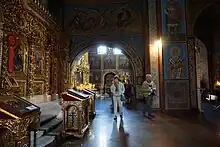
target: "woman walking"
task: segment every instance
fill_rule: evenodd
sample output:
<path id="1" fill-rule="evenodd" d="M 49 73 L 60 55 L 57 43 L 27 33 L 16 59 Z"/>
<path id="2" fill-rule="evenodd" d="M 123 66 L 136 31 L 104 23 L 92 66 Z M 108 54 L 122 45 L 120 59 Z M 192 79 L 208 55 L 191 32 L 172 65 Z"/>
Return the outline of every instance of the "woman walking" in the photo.
<path id="1" fill-rule="evenodd" d="M 117 107 L 119 107 L 120 116 L 121 118 L 123 117 L 122 108 L 122 102 L 121 100 L 124 94 L 125 90 L 124 85 L 119 81 L 119 77 L 117 76 L 115 76 L 114 79 L 114 81 L 112 85 L 111 86 L 111 91 L 113 95 L 114 109 L 114 120 L 117 120 Z"/>

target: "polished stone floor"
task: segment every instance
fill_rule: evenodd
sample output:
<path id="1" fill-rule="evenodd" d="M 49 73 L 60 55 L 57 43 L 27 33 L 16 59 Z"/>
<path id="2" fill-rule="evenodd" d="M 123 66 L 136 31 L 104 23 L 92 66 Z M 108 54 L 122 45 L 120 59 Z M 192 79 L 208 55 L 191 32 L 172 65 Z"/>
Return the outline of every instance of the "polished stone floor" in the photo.
<path id="1" fill-rule="evenodd" d="M 83 139 L 77 139 L 69 138 L 63 141 L 61 145 L 57 144 L 57 146 L 66 147 L 220 147 L 217 136 L 202 125 L 194 115 L 188 117 L 179 117 L 169 116 L 165 114 L 156 113 L 156 117 L 154 120 L 150 120 L 142 116 L 141 111 L 130 109 L 124 108 L 124 117 L 122 121 L 118 118 L 117 122 L 113 120 L 112 110 L 110 106 L 111 101 L 107 100 L 97 100 L 97 114 L 95 118 L 92 123 L 90 128 Z M 137 107 L 140 109 L 140 106 Z"/>

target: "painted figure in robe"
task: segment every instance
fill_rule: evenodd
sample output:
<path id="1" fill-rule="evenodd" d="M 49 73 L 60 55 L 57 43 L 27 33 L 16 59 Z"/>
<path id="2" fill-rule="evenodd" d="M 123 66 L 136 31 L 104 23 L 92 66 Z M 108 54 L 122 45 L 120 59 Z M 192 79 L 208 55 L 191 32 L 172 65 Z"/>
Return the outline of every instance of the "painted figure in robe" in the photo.
<path id="1" fill-rule="evenodd" d="M 9 47 L 8 54 L 8 71 L 9 73 L 13 73 L 14 72 L 15 64 L 15 58 L 17 49 L 19 45 L 19 38 L 15 35 L 10 35 L 8 38 L 8 43 Z"/>
<path id="2" fill-rule="evenodd" d="M 184 76 L 183 73 L 184 75 L 185 68 L 183 60 L 180 54 L 181 54 L 180 52 L 180 48 L 176 47 L 172 47 L 174 48 L 171 48 L 171 54 L 168 60 L 168 71 L 170 78 L 178 79 Z"/>

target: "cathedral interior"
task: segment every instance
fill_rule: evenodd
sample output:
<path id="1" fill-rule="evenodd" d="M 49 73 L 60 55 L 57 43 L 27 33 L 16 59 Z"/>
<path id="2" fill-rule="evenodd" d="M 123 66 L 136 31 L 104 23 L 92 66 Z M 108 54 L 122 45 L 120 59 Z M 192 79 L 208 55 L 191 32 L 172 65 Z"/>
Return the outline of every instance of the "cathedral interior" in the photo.
<path id="1" fill-rule="evenodd" d="M 0 147 L 64 147 L 68 146 L 75 147 L 144 147 L 148 146 L 161 147 L 220 147 L 220 51 L 219 46 L 220 30 L 218 17 L 220 13 L 220 0 L 74 0 L 0 0 Z M 131 104 L 123 104 L 123 118 L 118 121 L 113 121 L 113 112 L 110 87 L 116 74 L 124 85 L 129 80 L 133 88 Z M 152 101 L 152 108 L 155 115 L 155 119 L 148 119 L 141 114 L 144 107 L 142 89 L 146 74 L 151 74 L 156 91 L 155 95 Z"/>

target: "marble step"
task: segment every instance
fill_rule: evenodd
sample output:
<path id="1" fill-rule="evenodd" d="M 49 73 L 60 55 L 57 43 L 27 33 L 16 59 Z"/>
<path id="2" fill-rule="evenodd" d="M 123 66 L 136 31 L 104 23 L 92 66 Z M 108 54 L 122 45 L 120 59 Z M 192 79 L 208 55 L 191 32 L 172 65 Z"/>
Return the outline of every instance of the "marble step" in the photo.
<path id="1" fill-rule="evenodd" d="M 57 117 L 57 115 L 42 115 L 40 119 L 40 126 L 44 125 L 48 123 Z"/>
<path id="2" fill-rule="evenodd" d="M 53 143 L 54 142 L 56 137 L 54 136 L 41 136 L 41 137 L 37 139 L 36 146 L 37 147 L 45 147 Z"/>
<path id="3" fill-rule="evenodd" d="M 44 135 L 53 136 L 60 137 L 61 136 L 61 132 L 63 129 L 63 123 L 59 124 L 56 128 L 49 132 Z"/>
<path id="4" fill-rule="evenodd" d="M 44 135 L 44 131 L 37 131 L 36 134 L 36 139 L 37 139 Z M 31 142 L 35 141 L 34 140 L 34 131 L 31 131 Z"/>
<path id="5" fill-rule="evenodd" d="M 58 127 L 63 121 L 62 119 L 58 119 L 56 118 L 47 123 L 39 127 L 41 128 L 37 129 L 40 131 L 44 131 L 44 134 L 48 134 L 47 133 L 52 131 Z"/>

